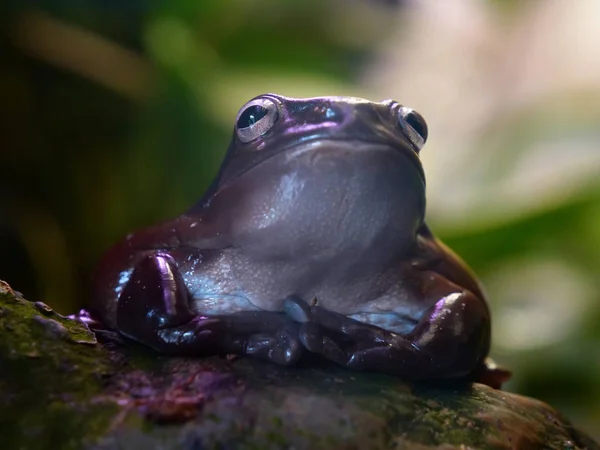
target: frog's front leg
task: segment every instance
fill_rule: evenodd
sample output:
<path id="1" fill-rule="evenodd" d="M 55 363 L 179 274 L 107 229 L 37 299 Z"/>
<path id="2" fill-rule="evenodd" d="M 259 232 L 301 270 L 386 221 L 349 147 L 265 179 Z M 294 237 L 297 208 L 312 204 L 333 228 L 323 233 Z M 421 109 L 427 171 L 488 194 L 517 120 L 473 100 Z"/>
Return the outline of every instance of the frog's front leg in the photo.
<path id="1" fill-rule="evenodd" d="M 304 350 L 298 338 L 298 325 L 283 313 L 264 311 L 247 311 L 215 316 L 205 316 L 192 313 L 189 303 L 189 295 L 182 276 L 171 256 L 165 253 L 157 253 L 146 256 L 138 262 L 119 298 L 117 310 L 117 327 L 122 334 L 164 353 L 206 355 L 231 353 L 244 354 L 283 365 L 291 364 L 298 360 Z"/>
<path id="2" fill-rule="evenodd" d="M 385 330 L 379 327 L 358 321 L 319 306 L 307 307 L 294 300 L 287 299 L 286 309 L 290 315 L 303 324 L 300 330 L 300 339 L 308 350 L 318 353 L 335 362 L 353 369 L 383 372 L 411 379 L 435 379 L 468 377 L 483 361 L 489 349 L 490 335 L 489 313 L 486 305 L 469 291 L 460 290 L 457 286 L 457 291 L 446 294 L 424 313 L 411 333 L 403 335 Z"/>

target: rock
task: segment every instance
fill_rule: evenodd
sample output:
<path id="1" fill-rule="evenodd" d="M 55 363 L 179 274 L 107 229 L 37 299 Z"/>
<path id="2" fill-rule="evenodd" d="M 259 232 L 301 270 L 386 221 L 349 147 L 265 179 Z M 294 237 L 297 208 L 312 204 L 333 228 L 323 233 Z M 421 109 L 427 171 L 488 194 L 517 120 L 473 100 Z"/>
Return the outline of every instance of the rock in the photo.
<path id="1" fill-rule="evenodd" d="M 441 385 L 410 383 L 389 376 L 351 372 L 315 359 L 293 368 L 284 368 L 244 358 L 177 358 L 160 356 L 140 346 L 124 341 L 115 333 L 104 331 L 94 334 L 82 323 L 61 316 L 43 304 L 29 302 L 0 281 L 0 448 L 74 448 L 108 449 L 119 448 L 172 449 L 445 449 L 600 449 L 599 445 L 574 427 L 554 409 L 539 401 L 476 384 Z"/>

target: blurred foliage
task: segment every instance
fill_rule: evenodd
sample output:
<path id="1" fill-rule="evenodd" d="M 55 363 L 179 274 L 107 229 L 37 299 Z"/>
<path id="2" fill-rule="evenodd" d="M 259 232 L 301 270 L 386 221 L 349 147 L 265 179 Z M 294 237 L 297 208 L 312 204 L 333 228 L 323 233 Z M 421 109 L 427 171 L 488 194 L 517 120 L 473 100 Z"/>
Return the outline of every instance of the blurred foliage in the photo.
<path id="1" fill-rule="evenodd" d="M 246 78 L 264 79 L 284 72 L 320 75 L 324 79 L 350 79 L 355 69 L 368 54 L 365 48 L 331 39 L 328 21 L 336 9 L 320 2 L 247 2 L 243 1 L 159 2 L 150 5 L 132 4 L 118 8 L 91 1 L 82 3 L 56 2 L 46 8 L 14 7 L 5 26 L 7 33 L 2 43 L 2 136 L 3 198 L 2 239 L 22 261 L 21 265 L 4 258 L 1 268 L 2 275 L 32 297 L 41 298 L 65 312 L 81 306 L 85 276 L 100 252 L 128 230 L 179 213 L 199 197 L 215 172 L 226 148 L 236 108 L 249 98 L 262 92 L 251 85 L 245 88 Z M 137 79 L 127 80 L 128 70 L 136 73 Z M 67 299 L 68 304 L 58 304 L 58 299 Z"/>
<path id="2" fill-rule="evenodd" d="M 483 12 L 467 0 L 456 1 L 451 12 L 416 13 L 401 2 L 368 0 L 306 1 L 245 0 L 165 1 L 40 1 L 2 3 L 0 11 L 0 277 L 31 298 L 45 301 L 61 312 L 70 312 L 85 304 L 88 274 L 102 250 L 131 230 L 179 214 L 198 199 L 214 175 L 227 146 L 236 111 L 248 98 L 269 91 L 292 96 L 345 94 L 372 98 L 395 97 L 422 112 L 430 124 L 431 140 L 423 155 L 430 188 L 430 221 L 435 232 L 471 264 L 487 285 L 494 314 L 495 357 L 516 372 L 510 389 L 549 401 L 600 439 L 600 185 L 599 86 L 585 80 L 600 79 L 592 66 L 593 39 L 575 35 L 588 58 L 588 67 L 556 60 L 552 69 L 534 63 L 547 60 L 545 40 L 557 56 L 562 52 L 552 39 L 563 37 L 547 16 L 567 1 L 549 0 L 545 9 L 533 2 L 487 2 Z M 466 21 L 448 34 L 431 17 L 456 25 L 459 17 Z"/>

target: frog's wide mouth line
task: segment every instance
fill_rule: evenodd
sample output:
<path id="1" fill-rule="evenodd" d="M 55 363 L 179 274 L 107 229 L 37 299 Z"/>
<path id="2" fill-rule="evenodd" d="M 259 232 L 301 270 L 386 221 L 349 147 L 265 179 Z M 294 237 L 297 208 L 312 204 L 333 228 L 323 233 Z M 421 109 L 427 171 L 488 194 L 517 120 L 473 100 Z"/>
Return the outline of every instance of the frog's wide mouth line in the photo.
<path id="1" fill-rule="evenodd" d="M 333 150 L 337 150 L 355 152 L 385 152 L 398 153 L 407 156 L 415 166 L 420 169 L 421 165 L 418 155 L 411 149 L 405 149 L 396 147 L 388 143 L 380 141 L 368 141 L 357 139 L 353 140 L 328 138 L 316 138 L 300 142 L 302 143 L 291 145 L 286 147 L 278 154 L 282 153 L 290 155 L 290 159 L 303 153 L 326 148 Z"/>
<path id="2" fill-rule="evenodd" d="M 420 175 L 421 179 L 425 182 L 425 173 L 417 153 L 409 148 L 400 148 L 381 141 L 369 141 L 357 139 L 353 140 L 344 139 L 322 138 L 315 138 L 296 144 L 288 146 L 280 152 L 265 159 L 265 160 L 283 153 L 287 155 L 290 160 L 308 152 L 324 150 L 359 152 L 384 152 L 395 153 L 403 156 L 409 160 L 412 165 L 416 168 Z"/>
<path id="3" fill-rule="evenodd" d="M 267 155 L 237 174 L 235 178 L 238 178 L 250 172 L 256 167 L 272 159 L 282 155 L 287 155 L 288 159 L 294 159 L 305 153 L 322 150 L 326 147 L 328 150 L 339 151 L 366 152 L 384 152 L 395 153 L 408 159 L 419 173 L 424 184 L 425 182 L 425 174 L 420 160 L 416 152 L 409 148 L 401 148 L 379 141 L 369 141 L 357 139 L 353 140 L 344 139 L 322 138 L 315 138 L 283 147 L 280 151 Z M 212 196 L 217 195 L 230 184 L 234 180 L 230 180 L 215 191 Z"/>

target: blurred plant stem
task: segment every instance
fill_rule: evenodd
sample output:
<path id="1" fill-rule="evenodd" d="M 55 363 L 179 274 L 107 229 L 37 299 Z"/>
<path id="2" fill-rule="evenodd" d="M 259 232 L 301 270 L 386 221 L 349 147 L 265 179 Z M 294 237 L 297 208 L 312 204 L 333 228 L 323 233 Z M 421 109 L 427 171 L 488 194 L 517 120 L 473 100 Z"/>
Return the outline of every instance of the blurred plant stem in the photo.
<path id="1" fill-rule="evenodd" d="M 98 34 L 75 25 L 67 23 L 40 11 L 29 11 L 18 14 L 13 20 L 10 32 L 13 44 L 27 55 L 86 78 L 126 97 L 138 101 L 146 100 L 154 90 L 155 76 L 152 64 L 140 55 L 128 50 Z"/>

